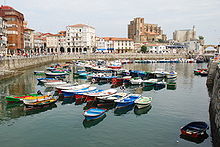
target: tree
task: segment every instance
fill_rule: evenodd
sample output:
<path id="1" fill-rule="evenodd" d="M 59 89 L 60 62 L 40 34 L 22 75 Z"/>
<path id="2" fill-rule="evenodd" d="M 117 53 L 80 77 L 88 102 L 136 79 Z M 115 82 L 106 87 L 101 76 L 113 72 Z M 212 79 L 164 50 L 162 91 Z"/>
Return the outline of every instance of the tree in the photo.
<path id="1" fill-rule="evenodd" d="M 204 37 L 203 36 L 199 36 L 199 40 L 204 40 Z"/>
<path id="2" fill-rule="evenodd" d="M 147 48 L 144 44 L 142 47 L 141 45 L 141 52 L 146 53 L 147 52 Z"/>

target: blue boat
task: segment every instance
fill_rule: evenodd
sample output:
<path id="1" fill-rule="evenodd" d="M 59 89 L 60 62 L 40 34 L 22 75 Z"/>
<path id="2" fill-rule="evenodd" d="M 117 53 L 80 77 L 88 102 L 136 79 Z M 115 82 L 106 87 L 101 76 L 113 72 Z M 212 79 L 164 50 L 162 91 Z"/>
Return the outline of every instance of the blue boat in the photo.
<path id="1" fill-rule="evenodd" d="M 107 111 L 107 109 L 99 108 L 91 108 L 87 110 L 82 114 L 84 115 L 86 120 L 88 121 L 91 120 L 95 120 L 103 117 L 101 116 L 104 116 L 106 111 Z"/>
<path id="2" fill-rule="evenodd" d="M 129 95 L 120 100 L 115 100 L 116 104 L 116 108 L 121 108 L 126 107 L 132 105 L 133 105 L 135 100 L 141 97 L 141 95 L 139 94 L 129 94 Z"/>

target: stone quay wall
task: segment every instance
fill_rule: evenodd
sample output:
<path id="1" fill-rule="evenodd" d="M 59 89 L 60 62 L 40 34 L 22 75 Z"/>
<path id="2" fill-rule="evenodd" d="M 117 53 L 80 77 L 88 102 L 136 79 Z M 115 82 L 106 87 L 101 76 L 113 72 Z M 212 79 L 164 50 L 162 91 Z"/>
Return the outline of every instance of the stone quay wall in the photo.
<path id="1" fill-rule="evenodd" d="M 96 60 L 100 59 L 105 60 L 110 60 L 127 59 L 136 60 L 134 59 L 140 60 L 153 59 L 169 59 L 186 58 L 186 56 L 184 55 L 166 55 L 150 54 L 130 53 L 128 54 L 72 54 L 52 55 L 37 56 L 27 57 L 23 57 L 17 56 L 8 58 L 4 58 L 0 59 L 0 80 L 8 78 L 22 73 L 24 69 L 42 65 L 49 63 L 59 62 L 63 61 L 80 60 Z"/>
<path id="2" fill-rule="evenodd" d="M 210 115 L 211 129 L 213 144 L 214 147 L 220 147 L 220 139 L 219 141 L 220 135 L 220 64 L 219 64 L 216 62 L 210 62 L 208 67 L 209 71 L 206 84 L 208 88 L 210 98 L 210 102 L 209 111 Z"/>

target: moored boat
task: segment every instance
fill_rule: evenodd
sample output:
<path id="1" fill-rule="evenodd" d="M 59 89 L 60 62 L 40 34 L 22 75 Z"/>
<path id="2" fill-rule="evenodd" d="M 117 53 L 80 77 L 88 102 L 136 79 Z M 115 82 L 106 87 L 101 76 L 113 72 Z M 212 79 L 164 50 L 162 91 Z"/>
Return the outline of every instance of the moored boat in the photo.
<path id="1" fill-rule="evenodd" d="M 115 94 L 108 96 L 101 97 L 97 97 L 98 100 L 100 101 L 107 102 L 105 101 L 110 102 L 114 102 L 116 100 L 122 99 L 129 94 L 125 93 L 115 93 Z"/>
<path id="2" fill-rule="evenodd" d="M 45 75 L 45 71 L 34 71 L 34 74 L 37 75 Z"/>
<path id="3" fill-rule="evenodd" d="M 206 130 L 210 129 L 209 128 L 209 127 L 205 122 L 199 121 L 197 122 L 192 122 L 182 127 L 181 128 L 180 130 L 182 135 L 184 135 L 195 138 L 201 137 L 206 134 Z"/>
<path id="4" fill-rule="evenodd" d="M 133 85 L 138 85 L 142 84 L 143 80 L 139 77 L 135 77 L 131 79 L 130 78 L 130 83 Z"/>
<path id="5" fill-rule="evenodd" d="M 48 99 L 40 100 L 33 102 L 27 101 L 25 100 L 23 101 L 26 107 L 31 108 L 39 107 L 43 107 L 51 105 L 56 103 L 58 99 L 58 96 L 52 96 L 52 97 Z"/>
<path id="6" fill-rule="evenodd" d="M 153 86 L 159 81 L 156 79 L 150 79 L 148 80 L 144 80 L 142 83 L 144 87 Z"/>
<path id="7" fill-rule="evenodd" d="M 7 96 L 5 97 L 7 102 L 10 103 L 23 102 L 22 100 L 29 97 L 32 97 L 43 96 L 39 94 L 27 94 L 25 95 L 21 95 Z"/>
<path id="8" fill-rule="evenodd" d="M 138 109 L 142 108 L 147 107 L 151 104 L 152 100 L 152 98 L 150 97 L 141 97 L 137 99 L 136 99 L 134 103 L 136 104 L 137 108 L 140 108 Z"/>
<path id="9" fill-rule="evenodd" d="M 62 95 L 63 93 L 64 97 L 71 97 L 77 95 L 82 95 L 80 94 L 85 93 L 96 90 L 98 88 L 94 87 L 87 87 L 89 88 L 84 88 L 76 90 L 62 90 Z M 74 97 L 77 98 L 79 97 Z"/>
<path id="10" fill-rule="evenodd" d="M 101 118 L 103 115 L 104 117 L 104 115 L 107 110 L 108 109 L 98 108 L 91 108 L 87 110 L 82 114 L 86 117 L 85 118 L 87 121 L 91 120 L 95 120 Z"/>
<path id="11" fill-rule="evenodd" d="M 139 94 L 130 94 L 128 95 L 122 99 L 116 100 L 115 99 L 116 104 L 116 108 L 121 108 L 126 107 L 132 105 L 133 105 L 135 100 L 141 97 L 141 95 Z"/>
<path id="12" fill-rule="evenodd" d="M 103 91 L 92 93 L 94 92 L 90 93 L 86 93 L 84 94 L 86 97 L 86 101 L 94 101 L 96 98 L 97 97 L 107 96 L 115 94 L 117 91 L 116 89 L 108 89 L 106 90 L 101 90 Z"/>
<path id="13" fill-rule="evenodd" d="M 54 77 L 65 76 L 67 74 L 65 73 L 45 73 L 46 77 Z"/>
<path id="14" fill-rule="evenodd" d="M 68 83 L 66 82 L 61 81 L 57 82 L 51 82 L 45 83 L 43 84 L 47 87 L 55 87 L 61 85 L 66 85 Z"/>
<path id="15" fill-rule="evenodd" d="M 173 71 L 166 73 L 166 78 L 169 79 L 176 78 L 177 76 L 177 72 Z"/>

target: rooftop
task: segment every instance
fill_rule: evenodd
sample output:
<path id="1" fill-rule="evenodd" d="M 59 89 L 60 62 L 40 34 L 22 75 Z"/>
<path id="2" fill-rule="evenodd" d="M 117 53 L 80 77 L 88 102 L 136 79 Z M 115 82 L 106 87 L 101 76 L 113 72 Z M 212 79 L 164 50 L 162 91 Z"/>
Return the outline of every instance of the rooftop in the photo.
<path id="1" fill-rule="evenodd" d="M 8 10 L 15 9 L 9 6 L 5 6 L 1 5 L 0 9 Z"/>
<path id="2" fill-rule="evenodd" d="M 103 37 L 104 41 L 105 40 L 111 41 L 109 40 L 114 41 L 132 41 L 132 39 L 127 38 L 123 38 L 109 37 Z"/>
<path id="3" fill-rule="evenodd" d="M 90 26 L 85 24 L 77 24 L 75 25 L 70 25 L 67 27 L 89 27 L 94 28 Z"/>

